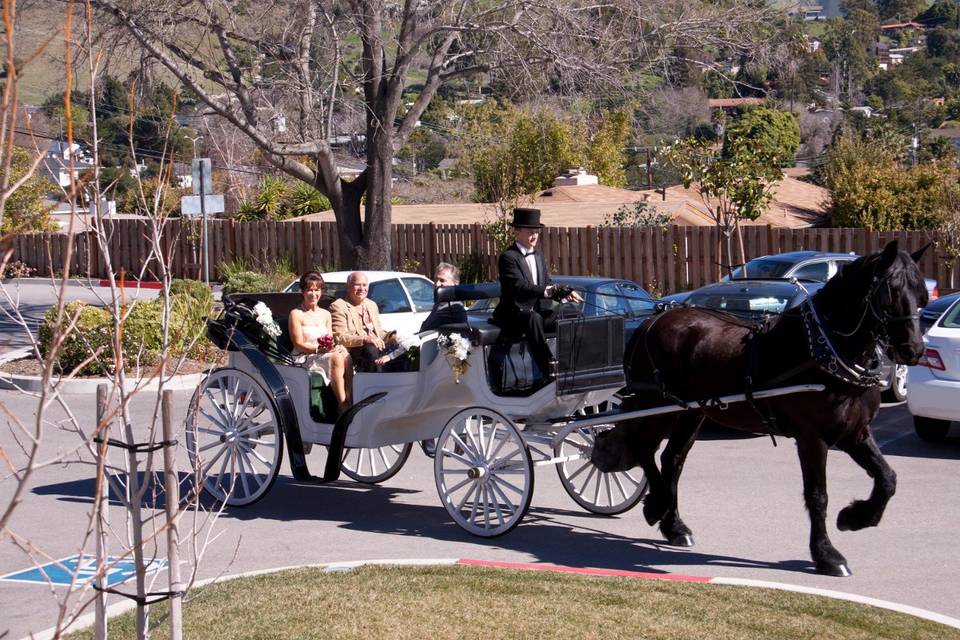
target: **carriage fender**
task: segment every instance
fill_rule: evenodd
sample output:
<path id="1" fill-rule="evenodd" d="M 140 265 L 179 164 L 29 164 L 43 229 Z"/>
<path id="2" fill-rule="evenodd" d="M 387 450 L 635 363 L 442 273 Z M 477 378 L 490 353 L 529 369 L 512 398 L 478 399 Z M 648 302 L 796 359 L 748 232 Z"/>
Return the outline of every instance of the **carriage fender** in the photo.
<path id="1" fill-rule="evenodd" d="M 242 331 L 232 330 L 229 337 L 231 344 L 237 348 L 257 371 L 268 387 L 267 391 L 272 398 L 286 443 L 291 468 L 294 478 L 300 481 L 317 481 L 315 477 L 310 474 L 306 458 L 295 407 L 286 383 L 276 367 Z"/>

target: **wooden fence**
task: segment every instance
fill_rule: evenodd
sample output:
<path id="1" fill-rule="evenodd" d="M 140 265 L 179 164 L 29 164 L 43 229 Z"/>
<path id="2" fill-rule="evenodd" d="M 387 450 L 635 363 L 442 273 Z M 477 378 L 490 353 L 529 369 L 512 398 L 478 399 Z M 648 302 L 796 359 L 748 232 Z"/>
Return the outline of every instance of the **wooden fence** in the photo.
<path id="1" fill-rule="evenodd" d="M 664 228 L 545 228 L 540 243 L 553 273 L 621 277 L 639 282 L 650 291 L 665 294 L 697 287 L 717 280 L 722 272 L 716 228 L 671 226 Z M 236 222 L 229 220 L 209 221 L 210 276 L 219 279 L 219 264 L 239 256 L 259 265 L 282 258 L 289 259 L 298 273 L 315 268 L 334 270 L 341 262 L 335 222 Z M 486 278 L 495 277 L 497 252 L 494 242 L 480 225 L 394 224 L 393 228 L 393 266 L 429 274 L 440 261 L 458 263 L 472 255 Z M 889 239 L 899 238 L 902 248 L 914 250 L 935 239 L 930 232 L 880 232 L 861 229 L 783 229 L 752 225 L 742 229 L 745 258 L 801 249 L 863 253 L 879 250 Z M 71 246 L 70 274 L 95 278 L 106 277 L 106 265 L 92 233 L 66 234 L 30 234 L 13 237 L 14 260 L 20 260 L 44 274 L 62 273 L 68 242 Z M 113 269 L 149 279 L 158 271 L 156 258 L 144 263 L 150 252 L 149 222 L 142 220 L 119 220 L 108 223 L 108 246 Z M 201 228 L 198 222 L 178 220 L 168 223 L 160 245 L 174 278 L 201 278 Z M 920 266 L 925 275 L 936 278 L 944 290 L 960 287 L 960 266 L 948 262 L 940 251 L 928 250 Z M 734 255 L 740 255 L 736 238 Z"/>

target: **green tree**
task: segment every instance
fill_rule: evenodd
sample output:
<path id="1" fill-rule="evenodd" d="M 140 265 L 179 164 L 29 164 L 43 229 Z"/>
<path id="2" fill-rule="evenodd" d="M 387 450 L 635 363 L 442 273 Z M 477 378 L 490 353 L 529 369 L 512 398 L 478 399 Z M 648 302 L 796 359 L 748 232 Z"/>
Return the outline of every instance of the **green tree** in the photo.
<path id="1" fill-rule="evenodd" d="M 926 0 L 877 0 L 877 6 L 880 17 L 883 21 L 890 20 L 908 21 L 912 20 L 928 7 Z"/>
<path id="2" fill-rule="evenodd" d="M 949 162 L 933 162 L 907 167 L 889 150 L 876 140 L 860 138 L 846 131 L 838 138 L 827 155 L 825 166 L 825 185 L 831 193 L 830 212 L 834 226 L 855 227 L 868 227 L 885 230 L 918 229 L 938 229 L 950 217 L 953 207 L 960 197 L 959 173 Z"/>
<path id="3" fill-rule="evenodd" d="M 588 169 L 597 175 L 600 183 L 606 185 L 614 187 L 624 187 L 626 183 L 626 176 L 624 167 L 627 159 L 625 149 L 629 141 L 631 130 L 631 117 L 629 112 L 625 110 L 610 113 L 604 110 L 601 114 L 601 125 L 591 139 L 587 155 L 587 163 Z"/>
<path id="4" fill-rule="evenodd" d="M 727 265 L 745 262 L 743 243 L 739 243 L 739 255 L 734 257 L 732 239 L 734 233 L 739 234 L 741 220 L 756 220 L 765 210 L 773 196 L 773 189 L 783 178 L 778 158 L 771 154 L 771 147 L 760 143 L 757 138 L 747 138 L 736 132 L 727 132 L 722 152 L 717 151 L 707 142 L 693 138 L 678 141 L 662 149 L 660 156 L 679 171 L 682 182 L 687 189 L 693 185 L 718 229 L 718 255 L 723 256 Z"/>
<path id="5" fill-rule="evenodd" d="M 530 195 L 551 185 L 554 178 L 567 168 L 580 165 L 584 158 L 583 142 L 585 133 L 572 124 L 545 110 L 537 111 L 522 111 L 506 118 L 510 120 L 508 129 L 501 131 L 503 142 L 475 150 L 472 156 L 472 169 L 474 177 L 475 199 L 482 202 L 503 202 Z"/>
<path id="6" fill-rule="evenodd" d="M 4 210 L 0 212 L 0 233 L 6 234 L 51 231 L 56 227 L 48 212 L 43 205 L 43 198 L 54 189 L 54 185 L 44 177 L 34 172 L 5 200 Z M 32 169 L 32 157 L 23 149 L 14 147 L 10 160 L 9 175 L 5 176 L 0 173 L 0 184 L 13 185 L 26 176 Z"/>
<path id="7" fill-rule="evenodd" d="M 745 141 L 759 149 L 768 157 L 775 158 L 782 165 L 793 165 L 800 142 L 800 128 L 796 117 L 791 113 L 768 107 L 759 107 L 748 110 L 732 123 L 728 124 L 724 147 L 724 154 L 731 152 L 728 146 L 733 141 Z"/>
<path id="8" fill-rule="evenodd" d="M 825 55 L 833 68 L 834 91 L 845 100 L 850 100 L 867 80 L 874 75 L 876 67 L 872 54 L 879 32 L 879 21 L 875 6 L 870 2 L 859 1 L 855 4 L 849 0 L 841 5 L 845 14 L 844 18 L 831 18 L 826 23 L 822 43 Z"/>
<path id="9" fill-rule="evenodd" d="M 918 16 L 916 19 L 926 25 L 933 26 L 942 26 L 951 27 L 955 29 L 960 29 L 960 5 L 954 0 L 937 0 L 925 11 Z"/>

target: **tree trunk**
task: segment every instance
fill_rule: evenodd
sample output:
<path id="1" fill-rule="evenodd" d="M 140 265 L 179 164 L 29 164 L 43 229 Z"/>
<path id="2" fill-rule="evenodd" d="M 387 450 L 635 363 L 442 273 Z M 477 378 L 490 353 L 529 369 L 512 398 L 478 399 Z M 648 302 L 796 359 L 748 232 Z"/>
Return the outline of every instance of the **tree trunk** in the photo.
<path id="1" fill-rule="evenodd" d="M 363 233 L 364 238 L 357 266 L 364 269 L 390 270 L 392 263 L 392 169 L 393 149 L 392 130 L 377 128 L 368 139 L 367 156 L 367 178 L 366 200 Z"/>
<path id="2" fill-rule="evenodd" d="M 392 268 L 392 211 L 391 206 L 392 184 L 392 132 L 378 127 L 367 132 L 367 168 L 355 181 L 341 181 L 343 197 L 340 209 L 335 211 L 340 245 L 340 268 L 344 270 L 358 269 L 367 270 L 388 270 Z M 361 201 L 366 195 L 363 222 L 360 217 Z"/>

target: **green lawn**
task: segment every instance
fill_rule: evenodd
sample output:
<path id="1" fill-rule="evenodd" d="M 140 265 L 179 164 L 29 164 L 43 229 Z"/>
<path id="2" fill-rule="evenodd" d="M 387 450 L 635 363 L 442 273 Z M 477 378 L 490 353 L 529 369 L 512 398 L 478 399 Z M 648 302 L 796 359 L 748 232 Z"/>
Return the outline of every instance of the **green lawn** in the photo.
<path id="1" fill-rule="evenodd" d="M 592 577 L 559 573 L 461 567 L 377 567 L 328 574 L 313 568 L 229 581 L 192 592 L 184 611 L 184 637 L 211 640 L 302 638 L 306 639 L 357 638 L 461 639 L 468 638 L 655 638 L 659 640 L 856 639 L 960 639 L 960 630 L 877 608 L 813 596 L 772 590 L 624 578 Z M 134 638 L 130 613 L 113 620 L 109 632 L 112 639 Z M 155 638 L 168 637 L 164 625 L 153 633 Z M 93 638 L 90 630 L 69 637 Z M 155 619 L 163 612 L 157 605 L 151 610 Z"/>

